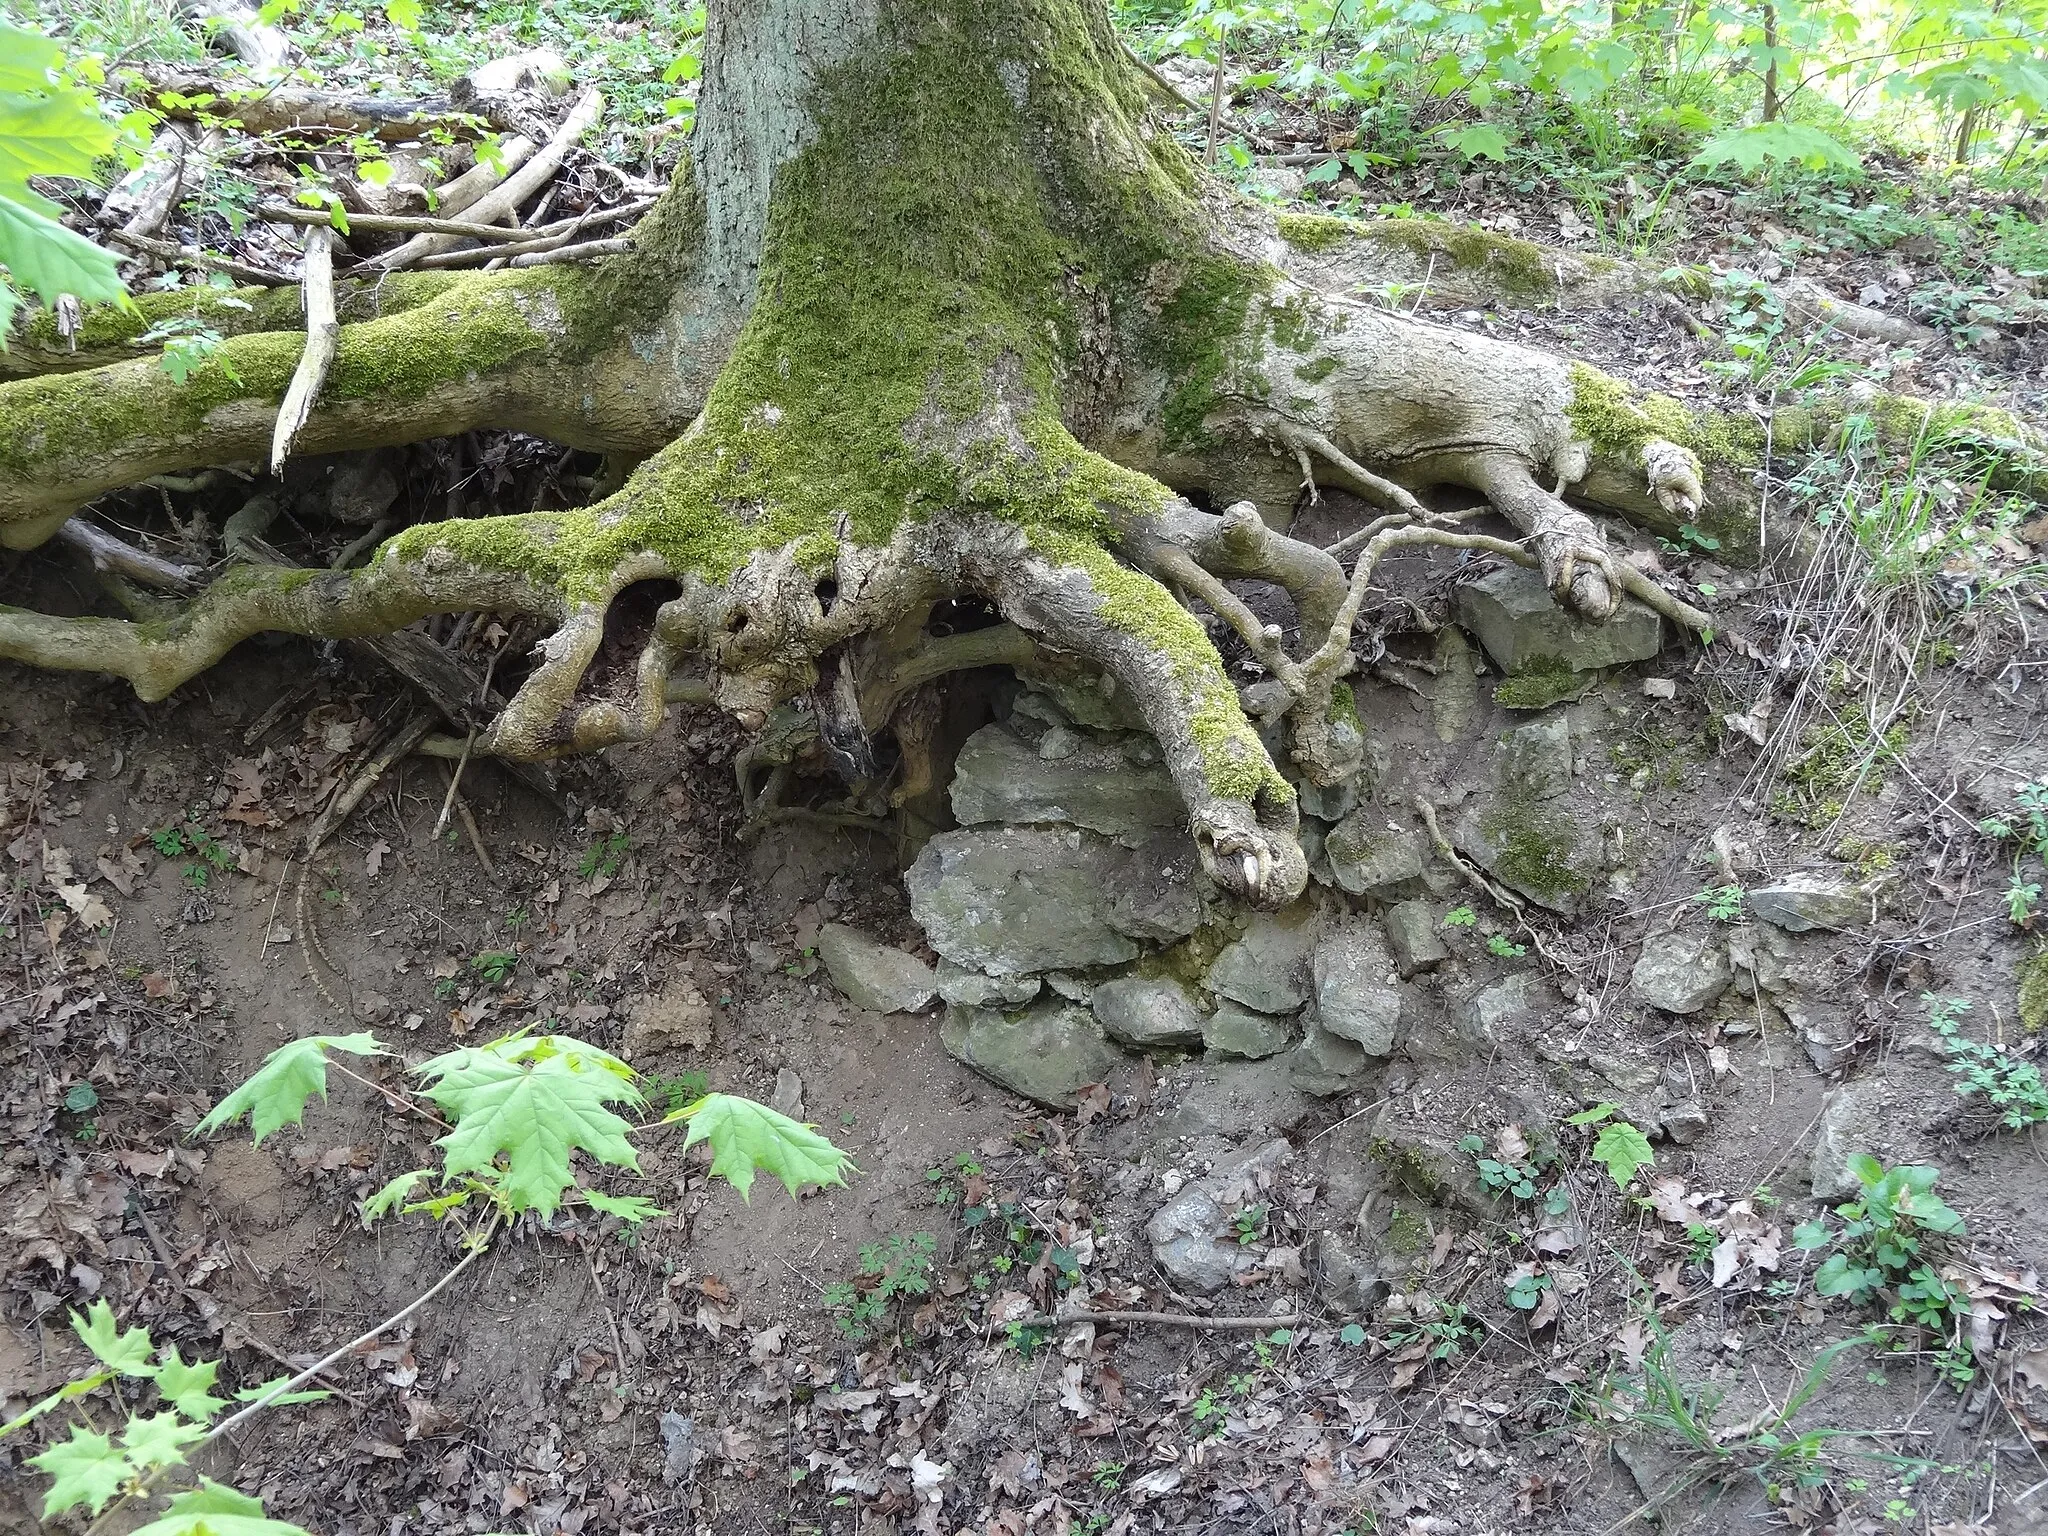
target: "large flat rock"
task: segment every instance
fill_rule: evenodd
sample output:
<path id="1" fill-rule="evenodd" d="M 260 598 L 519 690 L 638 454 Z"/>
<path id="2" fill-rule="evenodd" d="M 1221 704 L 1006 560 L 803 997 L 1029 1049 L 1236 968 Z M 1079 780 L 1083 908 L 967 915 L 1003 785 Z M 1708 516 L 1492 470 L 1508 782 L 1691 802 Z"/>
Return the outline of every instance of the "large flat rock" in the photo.
<path id="1" fill-rule="evenodd" d="M 1632 599 L 1625 599 L 1613 617 L 1602 623 L 1588 623 L 1557 605 L 1538 571 L 1518 566 L 1505 566 L 1457 589 L 1457 619 L 1478 639 L 1493 663 L 1508 675 L 1563 671 L 1586 672 L 1655 657 L 1662 645 L 1661 621 L 1654 612 Z"/>
<path id="2" fill-rule="evenodd" d="M 949 795 L 955 815 L 964 826 L 992 823 L 1070 823 L 1134 846 L 1186 822 L 1185 806 L 1163 766 L 1134 763 L 1122 749 L 1064 727 L 1046 731 L 1037 743 L 1027 742 L 1006 724 L 996 723 L 977 731 L 960 749 Z"/>
<path id="3" fill-rule="evenodd" d="M 987 826 L 945 832 L 929 840 L 906 876 L 912 911 L 935 951 L 957 965 L 997 977 L 1118 964 L 1137 958 L 1143 944 L 1171 943 L 1199 927 L 1207 885 L 1192 841 L 1176 831 L 1131 849 L 1080 828 Z"/>
<path id="4" fill-rule="evenodd" d="M 942 1044 L 956 1059 L 1010 1091 L 1051 1108 L 1073 1109 L 1079 1089 L 1106 1080 L 1127 1059 L 1106 1039 L 1099 1023 L 1086 1007 L 1051 998 L 1015 1014 L 957 1005 L 949 1007 L 941 1031 Z"/>

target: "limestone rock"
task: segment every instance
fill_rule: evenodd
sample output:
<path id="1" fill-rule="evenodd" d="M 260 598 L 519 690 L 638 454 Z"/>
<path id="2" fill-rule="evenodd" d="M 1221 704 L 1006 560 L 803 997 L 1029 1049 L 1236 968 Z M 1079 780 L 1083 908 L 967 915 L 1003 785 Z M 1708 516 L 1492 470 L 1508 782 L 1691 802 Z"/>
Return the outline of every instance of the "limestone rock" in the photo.
<path id="1" fill-rule="evenodd" d="M 1100 984 L 1093 991 L 1091 1007 L 1109 1038 L 1134 1049 L 1199 1049 L 1203 1042 L 1203 1018 L 1180 984 L 1163 978 L 1123 977 Z"/>
<path id="2" fill-rule="evenodd" d="M 960 749 L 950 792 L 953 811 L 963 826 L 985 823 L 1071 823 L 1134 845 L 1185 822 L 1187 812 L 1164 767 L 1135 765 L 1116 745 L 1101 743 L 1062 725 L 1047 729 L 1033 746 L 1005 724 L 997 723 L 977 731 Z"/>
<path id="3" fill-rule="evenodd" d="M 1173 1086 L 1161 1093 L 1161 1113 L 1149 1125 L 1155 1145 L 1165 1145 L 1178 1139 L 1218 1136 L 1234 1140 L 1257 1134 L 1280 1134 L 1296 1126 L 1316 1108 L 1315 1100 L 1303 1090 L 1293 1077 L 1294 1052 L 1260 1061 L 1235 1061 L 1200 1059 L 1175 1072 Z"/>
<path id="4" fill-rule="evenodd" d="M 1389 1290 L 1388 1282 L 1378 1273 L 1379 1267 L 1366 1255 L 1358 1251 L 1337 1232 L 1326 1230 L 1317 1237 L 1317 1255 L 1323 1293 L 1331 1307 L 1340 1314 L 1364 1319 L 1374 1316 Z"/>
<path id="5" fill-rule="evenodd" d="M 1219 953 L 1206 978 L 1210 990 L 1254 1010 L 1274 1014 L 1290 1012 L 1302 1006 L 1309 996 L 1309 958 L 1319 932 L 1313 907 L 1303 903 L 1282 913 L 1253 915 L 1241 937 Z"/>
<path id="6" fill-rule="evenodd" d="M 1539 571 L 1519 566 L 1505 566 L 1457 589 L 1457 621 L 1473 633 L 1496 666 L 1509 676 L 1551 673 L 1582 673 L 1655 657 L 1662 645 L 1661 621 L 1653 611 L 1632 599 L 1624 599 L 1619 610 L 1606 622 L 1588 623 L 1558 606 Z"/>
<path id="7" fill-rule="evenodd" d="M 1867 1079 L 1844 1083 L 1827 1096 L 1816 1132 L 1809 1167 L 1810 1189 L 1815 1200 L 1833 1201 L 1852 1198 L 1860 1194 L 1861 1184 L 1847 1164 L 1851 1158 L 1860 1154 L 1877 1155 L 1878 1133 L 1885 1120 L 1884 1083 Z"/>
<path id="8" fill-rule="evenodd" d="M 1733 970 L 1725 947 L 1717 937 L 1683 932 L 1658 932 L 1646 938 L 1631 974 L 1631 985 L 1637 994 L 1652 1005 L 1670 1012 L 1684 1014 L 1696 1013 L 1717 1000 L 1733 981 Z"/>
<path id="9" fill-rule="evenodd" d="M 1147 1224 L 1146 1235 L 1159 1268 L 1179 1289 L 1209 1295 L 1229 1285 L 1234 1277 L 1257 1266 L 1257 1258 L 1237 1242 L 1229 1220 L 1236 1211 L 1260 1202 L 1272 1176 L 1292 1158 L 1292 1149 L 1284 1139 L 1278 1139 L 1218 1166 L 1210 1175 L 1189 1184 L 1160 1207 Z"/>
<path id="10" fill-rule="evenodd" d="M 803 1121 L 806 1116 L 803 1081 L 800 1075 L 792 1069 L 785 1067 L 778 1070 L 775 1086 L 770 1101 L 770 1107 L 794 1120 Z"/>
<path id="11" fill-rule="evenodd" d="M 1257 1060 L 1276 1055 L 1287 1048 L 1294 1036 L 1290 1019 L 1253 1011 L 1226 1001 L 1201 1025 L 1204 1047 L 1213 1055 L 1224 1058 Z"/>
<path id="12" fill-rule="evenodd" d="M 1029 1002 L 1039 994 L 1043 983 L 1039 977 L 1013 975 L 994 977 L 958 965 L 942 956 L 936 968 L 936 979 L 939 996 L 946 1002 L 978 1007 L 1016 1007 Z"/>
<path id="13" fill-rule="evenodd" d="M 1070 827 L 983 827 L 944 832 L 929 840 L 906 876 L 912 911 L 936 951 L 959 966 L 999 976 L 1123 963 L 1138 956 L 1140 939 L 1162 943 L 1191 934 L 1202 920 L 1202 890 L 1206 888 L 1192 841 L 1176 833 L 1130 850 L 1096 834 Z"/>
<path id="14" fill-rule="evenodd" d="M 1602 836 L 1597 817 L 1576 804 L 1572 743 L 1567 715 L 1558 712 L 1504 733 L 1495 746 L 1490 785 L 1470 797 L 1448 831 L 1452 844 L 1516 892 L 1550 910 L 1571 915 L 1579 910 L 1602 865 Z"/>
<path id="15" fill-rule="evenodd" d="M 955 1005 L 948 1008 L 940 1036 L 947 1051 L 958 1060 L 1012 1092 L 1054 1109 L 1072 1109 L 1079 1089 L 1107 1079 L 1126 1059 L 1105 1038 L 1093 1014 L 1084 1008 L 1049 999 L 1019 1013 L 1006 1015 L 994 1010 Z"/>
<path id="16" fill-rule="evenodd" d="M 851 927 L 836 922 L 824 924 L 819 932 L 818 953 L 835 984 L 857 1006 L 879 1012 L 915 1012 L 927 1007 L 938 990 L 933 968 L 902 950 L 878 943 Z"/>
<path id="17" fill-rule="evenodd" d="M 1314 949 L 1311 966 L 1318 1022 L 1327 1032 L 1358 1044 L 1369 1056 L 1384 1057 L 1392 1053 L 1402 1012 L 1403 996 L 1399 982 L 1388 980 L 1396 968 L 1385 938 L 1372 921 L 1355 915 L 1325 931 Z"/>
<path id="18" fill-rule="evenodd" d="M 1794 933 L 1816 929 L 1845 930 L 1869 925 L 1875 918 L 1873 894 L 1862 887 L 1813 872 L 1793 872 L 1776 883 L 1748 891 L 1749 911 L 1759 920 Z"/>
<path id="19" fill-rule="evenodd" d="M 1398 972 L 1403 979 L 1432 970 L 1451 953 L 1440 932 L 1434 910 L 1425 901 L 1411 900 L 1395 904 L 1385 915 L 1386 938 Z"/>
<path id="20" fill-rule="evenodd" d="M 1356 1042 L 1331 1033 L 1317 1023 L 1309 1022 L 1303 1040 L 1288 1056 L 1294 1082 L 1303 1092 L 1319 1097 L 1328 1097 L 1347 1092 L 1360 1085 L 1373 1063 L 1373 1058 Z"/>
<path id="21" fill-rule="evenodd" d="M 1419 894 L 1429 852 L 1424 835 L 1411 828 L 1390 827 L 1384 809 L 1370 806 L 1355 811 L 1330 829 L 1323 846 L 1333 881 L 1348 893 L 1392 900 Z"/>
<path id="22" fill-rule="evenodd" d="M 713 1044 L 713 1027 L 718 1011 L 693 988 L 686 985 L 649 997 L 629 1012 L 622 1046 L 627 1059 L 642 1064 L 647 1058 L 683 1049 L 707 1049 Z"/>

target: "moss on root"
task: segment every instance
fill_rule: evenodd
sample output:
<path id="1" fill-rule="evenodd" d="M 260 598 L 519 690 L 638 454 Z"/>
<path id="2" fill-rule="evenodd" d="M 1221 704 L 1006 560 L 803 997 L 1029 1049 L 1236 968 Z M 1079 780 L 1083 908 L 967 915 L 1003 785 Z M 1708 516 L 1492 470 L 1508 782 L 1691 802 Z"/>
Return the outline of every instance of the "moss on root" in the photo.
<path id="1" fill-rule="evenodd" d="M 1140 640 L 1148 650 L 1167 659 L 1176 688 L 1187 709 L 1189 730 L 1200 751 L 1209 788 L 1220 798 L 1267 805 L 1292 803 L 1293 790 L 1273 765 L 1243 712 L 1216 649 L 1198 621 L 1158 581 L 1120 564 L 1100 545 L 1051 528 L 1035 527 L 1026 530 L 1032 547 L 1054 563 L 1083 570 L 1100 600 L 1099 615 L 1107 626 Z"/>
<path id="2" fill-rule="evenodd" d="M 1357 227 L 1351 220 L 1333 216 L 1296 213 L 1282 213 L 1276 217 L 1277 232 L 1287 244 L 1298 250 L 1311 253 L 1322 253 L 1343 244 L 1355 235 Z"/>

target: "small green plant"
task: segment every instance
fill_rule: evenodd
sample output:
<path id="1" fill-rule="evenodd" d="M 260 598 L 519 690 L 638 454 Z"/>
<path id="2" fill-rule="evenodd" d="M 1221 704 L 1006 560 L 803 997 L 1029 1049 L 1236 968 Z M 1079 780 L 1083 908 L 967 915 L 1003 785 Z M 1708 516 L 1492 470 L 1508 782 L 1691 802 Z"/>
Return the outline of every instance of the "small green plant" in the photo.
<path id="1" fill-rule="evenodd" d="M 1858 1306 L 1887 1301 L 1891 1321 L 1928 1330 L 1950 1347 L 1962 1346 L 1969 1309 L 1968 1293 L 1941 1273 L 1935 1261 L 1945 1240 L 1964 1235 L 1963 1219 L 1933 1192 L 1940 1171 L 1932 1166 L 1910 1165 L 1886 1169 L 1873 1158 L 1862 1154 L 1847 1161 L 1861 1188 L 1861 1198 L 1834 1208 L 1843 1226 L 1833 1233 L 1820 1218 L 1794 1229 L 1794 1246 L 1804 1250 L 1834 1249 L 1813 1276 L 1814 1292 L 1824 1297 L 1845 1297 Z"/>
<path id="2" fill-rule="evenodd" d="M 470 961 L 472 971 L 488 984 L 501 985 L 510 979 L 516 970 L 519 958 L 515 951 L 482 951 Z"/>
<path id="3" fill-rule="evenodd" d="M 1220 1438 L 1227 1430 L 1228 1404 L 1219 1399 L 1213 1388 L 1204 1388 L 1189 1409 L 1199 1437 L 1205 1441 Z"/>
<path id="4" fill-rule="evenodd" d="M 1704 908 L 1708 917 L 1716 921 L 1726 923 L 1738 921 L 1743 917 L 1746 892 L 1740 885 L 1726 884 L 1706 887 L 1694 895 L 1693 900 Z"/>
<path id="5" fill-rule="evenodd" d="M 1487 935 L 1486 947 L 1490 953 L 1503 958 L 1519 958 L 1526 954 L 1528 946 L 1511 940 L 1503 934 L 1497 932 Z"/>
<path id="6" fill-rule="evenodd" d="M 2040 880 L 2028 878 L 2028 860 L 2039 864 L 2048 858 L 2048 778 L 2017 783 L 2014 787 L 2014 805 L 2011 811 L 1979 821 L 1978 831 L 1986 837 L 2011 843 L 2013 849 L 2009 883 L 2006 893 L 2007 914 L 2012 924 L 2024 928 L 2030 927 L 2039 909 L 2042 893 Z"/>
<path id="7" fill-rule="evenodd" d="M 1460 905 L 1451 909 L 1442 920 L 1442 927 L 1457 929 L 1469 929 L 1475 927 L 1478 920 L 1477 913 L 1468 905 Z"/>
<path id="8" fill-rule="evenodd" d="M 578 866 L 578 876 L 587 879 L 602 877 L 607 878 L 615 876 L 632 848 L 631 837 L 621 830 L 596 839 L 585 852 Z"/>
<path id="9" fill-rule="evenodd" d="M 1603 1102 L 1568 1118 L 1567 1124 L 1580 1127 L 1601 1126 L 1590 1150 L 1590 1156 L 1605 1167 L 1617 1188 L 1625 1188 L 1638 1172 L 1654 1165 L 1654 1153 L 1644 1132 L 1630 1122 L 1616 1118 L 1620 1107 L 1610 1102 Z"/>
<path id="10" fill-rule="evenodd" d="M 180 875 L 194 891 L 206 891 L 214 878 L 233 869 L 237 861 L 235 855 L 207 833 L 195 819 L 179 824 L 174 824 L 149 832 L 149 840 L 158 853 L 166 859 L 187 858 Z"/>
<path id="11" fill-rule="evenodd" d="M 961 1152 L 939 1165 L 926 1170 L 926 1183 L 933 1185 L 936 1202 L 942 1206 L 957 1203 L 963 1199 L 966 1181 L 982 1174 L 983 1168 L 969 1153 Z"/>
<path id="12" fill-rule="evenodd" d="M 1929 1009 L 1929 1023 L 1949 1058 L 1948 1070 L 1959 1078 L 1955 1091 L 1966 1098 L 1982 1097 L 1999 1115 L 2002 1126 L 2015 1131 L 2048 1122 L 2048 1086 L 2044 1086 L 2038 1067 L 2001 1047 L 1970 1040 L 1961 1034 L 1960 1016 L 1972 1006 L 1966 999 L 1942 999 L 1930 993 L 1922 996 Z"/>
<path id="13" fill-rule="evenodd" d="M 1477 1346 L 1484 1336 L 1484 1329 L 1463 1303 L 1445 1303 L 1425 1293 L 1409 1297 L 1404 1315 L 1385 1334 L 1384 1341 L 1391 1352 L 1398 1352 L 1417 1342 L 1426 1345 L 1425 1358 L 1434 1362 L 1454 1360 Z"/>
<path id="14" fill-rule="evenodd" d="M 182 385 L 211 361 L 230 382 L 241 384 L 241 377 L 221 349 L 223 337 L 219 330 L 192 316 L 174 316 L 156 323 L 135 340 L 137 345 L 161 344 L 160 365 L 175 384 Z"/>
<path id="15" fill-rule="evenodd" d="M 1497 1198 L 1504 1195 L 1523 1201 L 1534 1198 L 1540 1173 L 1533 1159 L 1523 1155 L 1519 1159 L 1505 1154 L 1498 1157 L 1487 1156 L 1485 1139 L 1475 1134 L 1468 1134 L 1456 1143 L 1457 1149 L 1474 1157 L 1477 1173 L 1482 1185 Z"/>
<path id="16" fill-rule="evenodd" d="M 641 1086 L 650 1106 L 672 1112 L 705 1096 L 709 1090 L 708 1079 L 702 1071 L 688 1070 L 674 1075 L 650 1073 L 643 1076 Z"/>
<path id="17" fill-rule="evenodd" d="M 823 1294 L 824 1305 L 835 1314 L 839 1329 L 850 1341 L 865 1341 L 875 1326 L 905 1296 L 921 1297 L 930 1293 L 937 1242 L 933 1233 L 921 1231 L 909 1234 L 891 1234 L 881 1242 L 865 1245 L 860 1252 L 860 1269 L 855 1279 L 827 1285 Z"/>
<path id="18" fill-rule="evenodd" d="M 1551 1276 L 1532 1263 L 1517 1266 L 1503 1281 L 1503 1292 L 1509 1305 L 1524 1312 L 1533 1312 L 1554 1285 Z"/>
<path id="19" fill-rule="evenodd" d="M 1270 1208 L 1264 1204 L 1256 1204 L 1237 1211 L 1230 1219 L 1239 1245 L 1248 1246 L 1256 1242 L 1265 1234 Z"/>

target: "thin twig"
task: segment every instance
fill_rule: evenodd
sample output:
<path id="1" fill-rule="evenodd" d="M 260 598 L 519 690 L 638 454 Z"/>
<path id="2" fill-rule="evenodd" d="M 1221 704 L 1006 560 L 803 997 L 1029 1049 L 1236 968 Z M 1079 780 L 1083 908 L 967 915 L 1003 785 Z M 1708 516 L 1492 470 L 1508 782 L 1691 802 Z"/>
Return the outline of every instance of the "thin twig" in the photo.
<path id="1" fill-rule="evenodd" d="M 271 473 L 281 473 L 294 439 L 312 413 L 337 350 L 339 330 L 333 280 L 333 238 L 326 228 L 311 228 L 304 240 L 302 300 L 306 323 L 306 341 L 274 423 L 270 457 Z"/>
<path id="2" fill-rule="evenodd" d="M 457 795 L 460 779 L 473 749 L 477 733 L 473 728 L 468 734 L 454 768 L 448 779 L 446 794 L 430 836 L 437 840 L 445 827 Z"/>
<path id="3" fill-rule="evenodd" d="M 320 1376 L 325 1370 L 370 1343 L 417 1312 L 470 1267 L 486 1251 L 495 1221 L 475 1247 L 437 1282 L 410 1303 L 363 1334 L 329 1353 L 295 1376 L 274 1385 L 264 1396 L 220 1423 L 185 1453 L 185 1463 L 196 1461 L 202 1452 L 232 1431 L 279 1400 Z M 88 1529 L 86 1536 L 102 1536 L 118 1512 L 133 1500 L 147 1496 L 169 1467 L 161 1464 L 150 1471 L 135 1487 L 108 1508 Z"/>
<path id="4" fill-rule="evenodd" d="M 1152 1324 L 1181 1327 L 1204 1331 L 1242 1331 L 1299 1327 L 1307 1320 L 1296 1314 L 1261 1316 L 1214 1316 L 1146 1311 L 1105 1311 L 1052 1314 L 1037 1314 L 1002 1322 L 1003 1327 L 1045 1328 L 1085 1323 L 1112 1324 Z"/>

